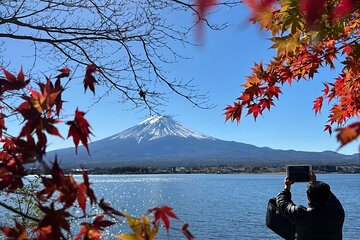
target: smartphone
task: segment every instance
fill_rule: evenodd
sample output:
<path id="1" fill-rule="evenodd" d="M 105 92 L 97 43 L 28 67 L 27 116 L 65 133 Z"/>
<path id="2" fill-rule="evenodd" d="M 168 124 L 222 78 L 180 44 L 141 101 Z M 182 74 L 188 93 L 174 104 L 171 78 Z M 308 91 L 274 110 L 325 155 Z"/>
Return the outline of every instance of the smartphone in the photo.
<path id="1" fill-rule="evenodd" d="M 286 168 L 287 172 L 287 176 L 291 181 L 296 182 L 309 182 L 310 180 L 310 173 L 312 169 L 311 165 L 287 165 Z"/>

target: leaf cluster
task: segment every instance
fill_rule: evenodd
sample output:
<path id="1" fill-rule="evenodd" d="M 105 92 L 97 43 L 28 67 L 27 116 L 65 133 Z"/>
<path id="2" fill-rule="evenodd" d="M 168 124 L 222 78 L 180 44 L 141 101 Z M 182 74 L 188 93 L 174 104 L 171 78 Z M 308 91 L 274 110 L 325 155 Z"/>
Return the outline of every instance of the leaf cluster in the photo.
<path id="1" fill-rule="evenodd" d="M 0 134 L 1 147 L 0 156 L 0 190 L 6 193 L 19 194 L 25 191 L 30 198 L 26 198 L 26 201 L 31 201 L 31 207 L 35 211 L 28 211 L 30 205 L 24 209 L 24 199 L 19 199 L 18 204 L 12 204 L 0 201 L 0 205 L 16 215 L 14 219 L 15 223 L 0 228 L 3 234 L 9 239 L 67 239 L 71 238 L 80 239 L 100 239 L 103 235 L 119 236 L 108 233 L 107 228 L 122 221 L 118 218 L 125 218 L 133 232 L 129 235 L 119 235 L 123 239 L 155 239 L 162 220 L 167 231 L 171 228 L 169 218 L 178 219 L 169 206 L 163 206 L 154 208 L 140 218 L 132 217 L 115 209 L 103 199 L 98 200 L 93 190 L 86 170 L 82 170 L 82 182 L 78 181 L 71 175 L 65 174 L 56 157 L 53 163 L 47 162 L 44 157 L 47 149 L 47 136 L 52 135 L 63 138 L 58 129 L 59 124 L 65 123 L 68 127 L 68 138 L 72 138 L 77 151 L 80 141 L 90 154 L 88 143 L 91 135 L 91 127 L 85 117 L 86 113 L 76 109 L 72 120 L 65 121 L 62 115 L 63 105 L 64 79 L 69 77 L 71 72 L 67 67 L 60 70 L 54 81 L 46 76 L 44 81 L 36 82 L 35 87 L 31 86 L 32 81 L 26 78 L 22 67 L 16 76 L 2 67 L 3 76 L 0 76 L 0 85 L 2 90 L 0 94 L 0 108 L 5 112 L 11 112 L 19 118 L 20 124 L 18 135 L 11 136 L 7 127 L 10 116 L 2 113 L 0 125 Z M 89 64 L 85 71 L 83 84 L 85 91 L 89 89 L 95 94 L 96 74 L 101 74 L 102 70 L 94 64 Z M 23 181 L 28 175 L 28 164 L 42 167 L 45 173 L 39 175 L 40 183 L 34 188 L 27 190 L 29 186 Z M 12 106 L 7 100 L 9 95 L 17 97 L 19 102 L 18 106 Z M 73 233 L 72 223 L 80 225 L 79 232 Z M 190 240 L 190 233 L 187 229 L 183 234 Z M 94 215 L 92 211 L 95 207 L 101 210 Z M 150 221 L 152 215 L 154 220 Z M 132 236 L 137 238 L 128 238 Z"/>
<path id="2" fill-rule="evenodd" d="M 271 33 L 272 48 L 276 49 L 276 54 L 268 64 L 255 63 L 251 75 L 246 78 L 243 91 L 232 105 L 228 105 L 225 109 L 226 120 L 239 121 L 245 108 L 247 115 L 251 115 L 256 119 L 265 109 L 270 110 L 274 105 L 274 100 L 278 99 L 283 85 L 304 80 L 312 79 L 318 72 L 320 68 L 327 67 L 333 70 L 338 69 L 339 73 L 338 78 L 324 80 L 324 87 L 323 94 L 314 100 L 313 111 L 320 113 L 324 99 L 331 105 L 325 130 L 331 134 L 334 125 L 339 132 L 337 136 L 342 146 L 355 139 L 359 136 L 360 132 L 356 124 L 344 127 L 349 120 L 358 117 L 360 98 L 359 89 L 360 85 L 360 64 L 359 60 L 360 54 L 360 33 L 359 29 L 360 23 L 360 1 L 344 0 L 321 0 L 317 1 L 305 0 L 260 1 L 250 0 L 246 2 L 252 10 L 251 22 L 258 23 L 261 30 Z M 338 64 L 334 64 L 337 59 L 345 59 Z"/>

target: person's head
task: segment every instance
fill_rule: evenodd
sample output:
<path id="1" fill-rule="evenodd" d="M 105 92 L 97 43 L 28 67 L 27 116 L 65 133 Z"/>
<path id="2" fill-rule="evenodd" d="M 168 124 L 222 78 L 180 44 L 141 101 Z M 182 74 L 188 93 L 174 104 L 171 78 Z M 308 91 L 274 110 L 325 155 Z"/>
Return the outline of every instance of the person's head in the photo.
<path id="1" fill-rule="evenodd" d="M 313 181 L 309 183 L 307 191 L 307 196 L 309 201 L 309 205 L 313 207 L 318 207 L 324 205 L 325 202 L 329 199 L 330 193 L 330 186 L 327 184 L 323 182 L 319 181 Z"/>

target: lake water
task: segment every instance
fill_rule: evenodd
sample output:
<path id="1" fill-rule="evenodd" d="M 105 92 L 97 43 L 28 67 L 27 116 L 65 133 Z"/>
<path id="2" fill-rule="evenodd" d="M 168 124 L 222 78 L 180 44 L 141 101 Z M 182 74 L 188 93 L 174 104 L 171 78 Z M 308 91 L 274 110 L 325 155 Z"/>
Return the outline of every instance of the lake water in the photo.
<path id="1" fill-rule="evenodd" d="M 184 175 L 170 174 L 168 175 L 96 175 L 90 176 L 90 181 L 99 198 L 105 197 L 116 209 L 126 209 L 130 214 L 138 216 L 152 207 L 166 204 L 175 208 L 175 212 L 181 220 L 190 224 L 189 230 L 194 234 L 197 239 L 280 239 L 265 227 L 265 212 L 268 199 L 283 189 L 283 181 L 284 175 L 278 174 L 240 174 L 218 175 Z M 343 231 L 344 239 L 360 239 L 360 174 L 327 174 L 317 176 L 318 179 L 329 183 L 333 192 L 342 203 L 345 210 L 346 216 Z M 306 183 L 297 183 L 292 186 L 293 202 L 307 206 L 306 195 Z M 110 230 L 112 233 L 129 232 L 128 226 L 119 226 Z M 170 231 L 169 239 L 184 239 L 178 231 Z M 174 227 L 181 228 L 183 222 L 171 221 Z M 167 235 L 163 232 L 161 239 L 166 239 Z"/>

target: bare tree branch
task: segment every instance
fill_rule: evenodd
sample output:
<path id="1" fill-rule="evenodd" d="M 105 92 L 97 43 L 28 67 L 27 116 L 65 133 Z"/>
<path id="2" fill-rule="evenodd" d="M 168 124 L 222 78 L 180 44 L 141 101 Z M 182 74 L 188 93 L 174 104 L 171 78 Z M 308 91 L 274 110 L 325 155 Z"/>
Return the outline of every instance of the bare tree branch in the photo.
<path id="1" fill-rule="evenodd" d="M 176 50 L 177 46 L 187 46 L 193 44 L 190 39 L 192 35 L 192 30 L 198 23 L 203 22 L 210 28 L 218 30 L 226 27 L 227 23 L 214 24 L 199 14 L 197 5 L 191 0 L 186 1 L 176 0 L 148 0 L 144 1 L 130 0 L 70 0 L 66 1 L 58 0 L 12 1 L 8 0 L 0 2 L 0 39 L 6 39 L 6 41 L 29 41 L 33 43 L 34 56 L 42 58 L 52 64 L 62 62 L 70 66 L 79 66 L 84 69 L 88 64 L 93 63 L 100 67 L 103 71 L 98 80 L 101 85 L 118 91 L 123 99 L 130 100 L 136 108 L 145 106 L 151 113 L 166 102 L 164 96 L 171 92 L 183 97 L 196 106 L 202 108 L 209 108 L 207 94 L 202 94 L 188 81 L 176 80 L 182 78 L 170 76 L 177 74 L 165 72 L 166 66 L 186 57 Z M 175 16 L 182 16 L 186 14 L 194 17 L 195 23 L 187 26 L 178 21 Z M 235 7 L 239 5 L 238 1 L 225 0 L 217 4 L 217 9 Z M 163 83 L 167 88 L 158 89 L 156 82 Z"/>
<path id="2" fill-rule="evenodd" d="M 12 207 L 0 201 L 0 206 L 4 207 L 4 208 L 21 216 L 30 220 L 37 222 L 41 221 L 40 220 L 20 211 L 15 208 Z"/>

